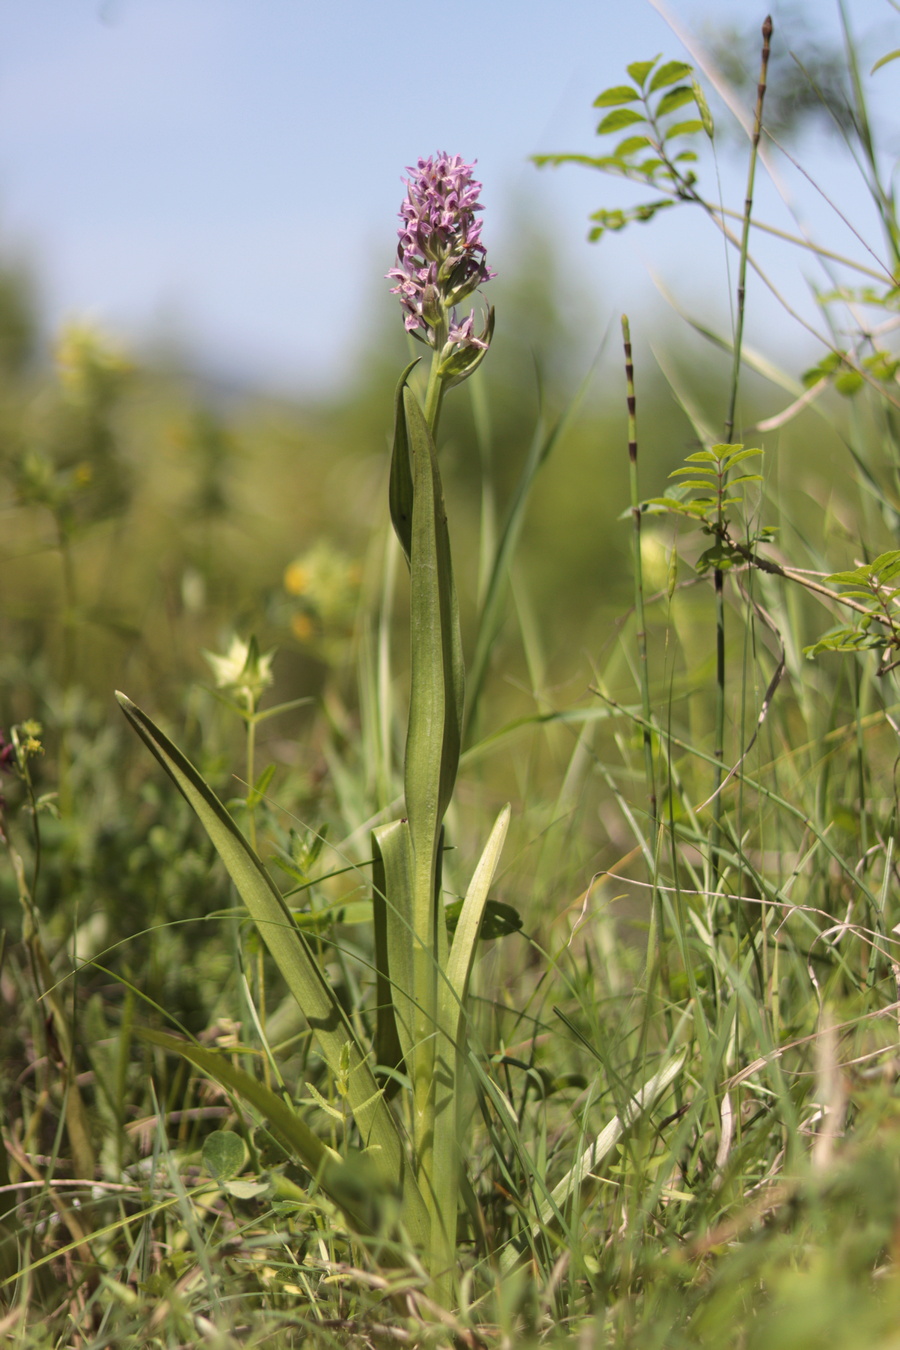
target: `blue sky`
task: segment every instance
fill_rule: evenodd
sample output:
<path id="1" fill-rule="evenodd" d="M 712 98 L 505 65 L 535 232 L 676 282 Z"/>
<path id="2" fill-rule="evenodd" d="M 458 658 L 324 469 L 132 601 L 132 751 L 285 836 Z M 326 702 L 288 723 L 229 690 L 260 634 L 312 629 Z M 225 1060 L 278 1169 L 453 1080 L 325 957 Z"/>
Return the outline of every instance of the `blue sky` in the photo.
<path id="1" fill-rule="evenodd" d="M 636 228 L 593 247 L 585 242 L 587 214 L 599 205 L 617 205 L 617 185 L 580 169 L 537 172 L 527 156 L 542 149 L 595 151 L 593 97 L 621 77 L 627 61 L 684 50 L 648 0 L 486 0 L 476 6 L 390 0 L 0 0 L 0 240 L 32 257 L 50 324 L 69 316 L 91 318 L 130 342 L 172 339 L 206 364 L 284 391 L 320 390 L 338 384 L 362 321 L 370 322 L 383 271 L 391 264 L 404 166 L 439 148 L 478 160 L 485 210 L 483 236 L 497 271 L 514 244 L 519 213 L 527 209 L 557 234 L 568 280 L 596 302 L 598 335 L 616 307 L 641 308 L 652 294 L 648 265 L 701 304 L 716 239 L 697 235 L 697 222 Z M 752 9 L 746 0 L 667 0 L 678 21 L 698 33 L 704 20 L 745 22 Z M 848 0 L 855 24 L 900 46 L 900 22 L 884 0 Z M 726 190 L 739 202 L 744 166 L 722 166 Z M 816 23 L 836 28 L 831 0 L 815 0 Z M 812 145 L 812 166 L 833 170 L 834 150 Z M 882 88 L 896 97 L 899 63 L 882 71 Z M 841 169 L 835 183 L 852 205 L 854 189 Z M 777 26 L 787 0 L 772 3 Z"/>

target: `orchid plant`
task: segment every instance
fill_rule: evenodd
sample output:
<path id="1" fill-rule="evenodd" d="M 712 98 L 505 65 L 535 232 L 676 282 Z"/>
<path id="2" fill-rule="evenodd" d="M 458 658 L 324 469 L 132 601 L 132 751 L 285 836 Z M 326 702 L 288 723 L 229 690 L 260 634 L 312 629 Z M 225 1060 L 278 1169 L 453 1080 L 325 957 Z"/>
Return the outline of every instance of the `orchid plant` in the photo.
<path id="1" fill-rule="evenodd" d="M 306 933 L 256 851 L 252 807 L 265 789 L 253 780 L 252 730 L 257 721 L 293 705 L 259 711 L 258 699 L 269 677 L 269 661 L 251 640 L 212 662 L 217 681 L 248 726 L 249 840 L 200 774 L 156 725 L 122 693 L 117 696 L 130 722 L 190 803 L 206 829 L 317 1043 L 342 1109 L 337 1112 L 314 1087 L 305 1104 L 356 1124 L 356 1148 L 345 1130 L 339 1151 L 307 1123 L 286 1084 L 279 1094 L 217 1050 L 154 1030 L 141 1033 L 149 1043 L 179 1054 L 253 1107 L 282 1147 L 312 1175 L 319 1190 L 339 1209 L 350 1232 L 383 1263 L 423 1270 L 431 1308 L 452 1308 L 458 1295 L 457 1220 L 462 1183 L 463 1100 L 470 1075 L 509 1125 L 509 1103 L 485 1072 L 471 1045 L 469 982 L 479 935 L 495 937 L 521 926 L 515 911 L 488 898 L 510 820 L 508 804 L 493 825 L 461 904 L 444 905 L 442 883 L 444 822 L 458 772 L 465 709 L 465 674 L 447 520 L 435 441 L 444 393 L 473 374 L 490 348 L 495 315 L 489 307 L 477 333 L 474 310 L 460 318 L 459 307 L 493 277 L 480 236 L 480 185 L 461 158 L 438 154 L 411 167 L 401 211 L 397 265 L 387 273 L 401 302 L 406 330 L 433 353 L 423 401 L 408 383 L 417 360 L 403 370 L 395 395 L 395 425 L 389 480 L 389 510 L 410 574 L 411 679 L 404 766 L 404 815 L 372 831 L 372 906 L 376 1000 L 372 1042 L 360 1034 L 330 983 Z M 536 1208 L 517 1241 L 503 1251 L 498 1268 L 504 1276 L 591 1182 L 593 1171 L 627 1127 L 667 1089 L 682 1065 L 677 1056 L 646 1082 L 625 1111 L 613 1118 Z M 561 431 L 557 426 L 531 457 L 494 563 L 473 660 L 476 694 L 491 641 L 500 588 L 530 483 Z M 280 1200 L 305 1202 L 305 1194 L 278 1169 L 269 1174 L 268 1192 Z M 222 1173 L 220 1156 L 242 1153 L 234 1138 L 209 1148 L 213 1176 Z"/>
<path id="2" fill-rule="evenodd" d="M 466 1072 L 467 996 L 474 953 L 510 814 L 506 806 L 493 827 L 450 938 L 441 889 L 443 822 L 457 776 L 464 706 L 464 671 L 447 523 L 435 442 L 443 394 L 478 368 L 490 345 L 495 317 L 490 308 L 477 334 L 474 311 L 460 318 L 459 307 L 492 277 L 480 236 L 480 185 L 460 157 L 437 154 L 411 168 L 401 209 L 397 265 L 387 274 L 402 305 L 407 332 L 433 350 L 424 406 L 408 383 L 415 361 L 402 374 L 395 398 L 395 428 L 389 487 L 390 515 L 410 570 L 412 676 L 405 759 L 405 811 L 403 817 L 374 830 L 373 909 L 378 1004 L 374 1045 L 365 1044 L 348 1017 L 286 902 L 255 849 L 200 774 L 156 725 L 124 695 L 117 695 L 126 716 L 198 814 L 317 1041 L 358 1132 L 359 1148 L 337 1153 L 309 1126 L 294 1105 L 215 1050 L 146 1030 L 146 1040 L 182 1055 L 253 1106 L 338 1208 L 356 1236 L 381 1243 L 381 1251 L 422 1261 L 433 1296 L 447 1305 L 455 1287 L 457 1201 L 459 1191 L 461 1086 Z M 399 1222 L 387 1233 L 360 1198 L 360 1175 L 399 1200 Z M 409 1087 L 396 1104 L 388 1096 L 399 1082 Z"/>

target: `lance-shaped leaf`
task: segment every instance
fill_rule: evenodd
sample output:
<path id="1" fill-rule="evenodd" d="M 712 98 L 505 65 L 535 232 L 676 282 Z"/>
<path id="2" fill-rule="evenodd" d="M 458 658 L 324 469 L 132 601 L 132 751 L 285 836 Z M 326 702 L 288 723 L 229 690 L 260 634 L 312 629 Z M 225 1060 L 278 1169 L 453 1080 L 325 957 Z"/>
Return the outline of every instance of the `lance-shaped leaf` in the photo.
<path id="1" fill-rule="evenodd" d="M 457 598 L 453 579 L 446 513 L 436 452 L 423 412 L 412 392 L 405 388 L 403 396 L 413 475 L 413 522 L 411 544 L 411 693 L 405 769 L 406 803 L 416 860 L 424 846 L 436 856 L 439 829 L 452 793 L 458 767 L 465 687 Z"/>
<path id="2" fill-rule="evenodd" d="M 532 1236 L 537 1239 L 543 1231 L 555 1224 L 563 1210 L 578 1193 L 583 1201 L 596 1184 L 596 1171 L 626 1130 L 653 1106 L 656 1101 L 677 1077 L 684 1063 L 684 1056 L 680 1055 L 644 1083 L 634 1095 L 621 1116 L 615 1116 L 584 1151 L 576 1163 L 556 1186 L 541 1206 L 538 1221 L 533 1224 Z M 513 1246 L 505 1248 L 500 1260 L 501 1273 L 507 1273 L 520 1259 L 521 1253 Z"/>
<path id="3" fill-rule="evenodd" d="M 198 815 L 288 986 L 315 1035 L 328 1065 L 336 1076 L 346 1076 L 348 1102 L 368 1153 L 385 1182 L 402 1189 L 405 1225 L 416 1242 L 428 1231 L 422 1199 L 408 1166 L 399 1127 L 383 1097 L 353 1029 L 283 899 L 231 816 L 191 763 L 147 716 L 123 694 L 116 694 L 125 715 Z"/>
<path id="4" fill-rule="evenodd" d="M 327 1146 L 281 1098 L 221 1053 L 149 1028 L 137 1028 L 136 1033 L 140 1039 L 170 1052 L 180 1055 L 224 1087 L 242 1098 L 260 1112 L 284 1148 L 301 1162 L 331 1198 L 337 1199 L 337 1176 L 342 1164 L 341 1156 Z"/>
<path id="5" fill-rule="evenodd" d="M 409 566 L 411 553 L 413 498 L 413 484 L 406 416 L 404 408 L 404 392 L 408 378 L 418 362 L 418 358 L 407 366 L 401 375 L 395 394 L 395 414 L 393 447 L 389 481 L 389 506 L 392 523 Z"/>
<path id="6" fill-rule="evenodd" d="M 280 1097 L 221 1053 L 152 1029 L 138 1029 L 139 1038 L 163 1049 L 180 1055 L 227 1089 L 242 1098 L 264 1117 L 276 1138 L 312 1175 L 321 1189 L 343 1212 L 353 1230 L 362 1235 L 375 1235 L 378 1230 L 378 1205 L 372 1203 L 371 1186 L 368 1194 L 360 1185 L 361 1159 L 358 1154 L 348 1162 L 326 1145 Z"/>
<path id="7" fill-rule="evenodd" d="M 411 688 L 404 780 L 412 863 L 412 1034 L 413 1132 L 418 1174 L 430 1221 L 429 1268 L 445 1280 L 455 1261 L 455 1226 L 446 1226 L 432 1178 L 436 1134 L 435 1107 L 437 1084 L 438 977 L 447 957 L 447 931 L 437 893 L 442 822 L 457 775 L 464 701 L 464 676 L 456 594 L 452 573 L 447 523 L 436 452 L 423 411 L 409 389 L 402 391 L 413 481 L 413 514 L 410 561 Z"/>
<path id="8" fill-rule="evenodd" d="M 490 888 L 509 825 L 511 809 L 508 803 L 499 815 L 469 885 L 457 925 L 446 970 L 442 998 L 444 1013 L 441 1023 L 448 1031 L 458 1049 L 463 1053 L 464 1020 L 468 988 L 475 952 Z"/>
<path id="9" fill-rule="evenodd" d="M 434 1154 L 432 1174 L 434 1209 L 442 1224 L 448 1259 L 455 1240 L 460 1160 L 460 1113 L 461 1082 L 466 1050 L 466 1000 L 475 951 L 490 888 L 506 835 L 510 818 L 510 808 L 507 804 L 500 813 L 469 885 L 446 966 L 441 979 L 439 998 L 440 1032 L 435 1060 Z M 432 1230 L 432 1241 L 435 1246 L 440 1236 Z"/>
<path id="10" fill-rule="evenodd" d="M 377 998 L 376 1053 L 379 1065 L 399 1069 L 411 1063 L 413 1028 L 412 1004 L 413 988 L 413 866 L 408 821 L 397 820 L 373 830 L 373 907 Z"/>

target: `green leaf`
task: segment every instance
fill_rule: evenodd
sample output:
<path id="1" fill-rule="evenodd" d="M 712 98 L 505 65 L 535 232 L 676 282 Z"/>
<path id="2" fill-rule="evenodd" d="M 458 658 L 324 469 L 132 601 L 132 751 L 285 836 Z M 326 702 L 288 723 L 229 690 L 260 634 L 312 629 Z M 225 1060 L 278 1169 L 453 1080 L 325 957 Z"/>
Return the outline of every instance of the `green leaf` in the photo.
<path id="1" fill-rule="evenodd" d="M 702 450 L 686 456 L 686 463 L 705 463 L 718 464 L 720 457 L 711 450 Z M 723 448 L 716 445 L 715 450 Z"/>
<path id="2" fill-rule="evenodd" d="M 326 1194 L 341 1207 L 357 1231 L 365 1233 L 370 1230 L 354 1192 L 342 1184 L 342 1172 L 345 1165 L 341 1157 L 328 1147 L 282 1099 L 245 1071 L 235 1066 L 227 1055 L 155 1030 L 140 1028 L 135 1031 L 141 1039 L 186 1059 L 216 1081 L 253 1106 L 268 1122 L 269 1127 L 276 1136 L 313 1176 Z"/>
<path id="3" fill-rule="evenodd" d="M 900 49 L 895 49 L 882 57 L 874 64 L 870 73 L 873 74 L 878 70 L 887 64 L 899 58 L 900 58 Z"/>
<path id="4" fill-rule="evenodd" d="M 630 86 L 616 86 L 607 89 L 594 100 L 593 107 L 611 107 L 640 99 L 640 93 Z"/>
<path id="5" fill-rule="evenodd" d="M 714 122 L 702 87 L 694 77 L 692 83 L 693 96 L 705 131 L 710 140 L 714 140 Z"/>
<path id="6" fill-rule="evenodd" d="M 598 125 L 596 129 L 596 135 L 606 135 L 629 126 L 647 122 L 645 117 L 632 109 L 626 108 L 619 108 L 606 115 Z"/>
<path id="7" fill-rule="evenodd" d="M 446 926 L 436 904 L 442 822 L 456 778 L 461 744 L 465 681 L 456 593 L 452 573 L 447 521 L 436 451 L 425 416 L 408 388 L 403 392 L 413 477 L 413 510 L 410 565 L 410 697 L 404 773 L 405 798 L 412 858 L 413 1028 L 410 1070 L 413 1093 L 413 1138 L 429 1216 L 427 1259 L 433 1269 L 450 1271 L 456 1249 L 456 1188 L 446 1181 L 444 1149 L 438 1143 L 452 1123 L 455 1130 L 454 1075 L 442 1038 L 434 1036 L 439 1027 L 438 972 L 445 968 L 447 956 Z"/>
<path id="8" fill-rule="evenodd" d="M 617 145 L 614 153 L 616 158 L 625 159 L 641 150 L 648 148 L 652 144 L 650 140 L 647 136 L 637 135 L 626 138 Z"/>
<path id="9" fill-rule="evenodd" d="M 465 694 L 465 678 L 455 586 L 453 580 L 446 512 L 435 447 L 420 405 L 408 388 L 404 393 L 414 486 L 411 558 L 411 688 L 405 771 L 406 805 L 414 854 L 427 847 L 435 857 L 440 827 L 452 793 L 458 767 Z"/>
<path id="10" fill-rule="evenodd" d="M 694 101 L 693 91 L 690 86 L 681 86 L 666 92 L 659 101 L 655 111 L 657 117 L 665 116 L 685 105 Z M 702 122 L 697 129 L 702 130 Z"/>
<path id="11" fill-rule="evenodd" d="M 831 352 L 818 364 L 804 373 L 802 377 L 802 382 L 805 388 L 809 388 L 816 384 L 823 378 L 827 378 L 842 366 L 844 362 L 844 354 L 839 352 Z"/>
<path id="12" fill-rule="evenodd" d="M 863 376 L 855 370 L 844 370 L 834 378 L 834 389 L 844 397 L 853 397 L 861 390 L 865 382 Z"/>
<path id="13" fill-rule="evenodd" d="M 511 811 L 507 804 L 499 814 L 468 888 L 439 988 L 438 1005 L 439 1035 L 437 1039 L 435 1063 L 433 1193 L 435 1210 L 447 1247 L 455 1252 L 456 1228 L 455 1218 L 458 1204 L 460 1117 L 460 1078 L 465 1057 L 467 1025 L 467 995 L 476 944 L 481 927 L 489 891 L 507 832 Z"/>
<path id="14" fill-rule="evenodd" d="M 890 382 L 894 380 L 900 365 L 900 360 L 894 359 L 888 351 L 879 351 L 863 359 L 862 364 L 874 377 L 884 382 Z"/>
<path id="15" fill-rule="evenodd" d="M 675 498 L 665 497 L 649 498 L 644 505 L 649 509 L 665 511 L 700 519 L 705 518 L 706 506 L 711 504 L 712 498 L 705 504 L 698 500 L 682 502 Z M 625 514 L 631 515 L 630 507 Z"/>
<path id="16" fill-rule="evenodd" d="M 513 906 L 504 902 L 489 900 L 486 905 L 480 933 L 480 940 L 485 941 L 493 940 L 522 931 L 523 922 L 520 912 Z"/>
<path id="17" fill-rule="evenodd" d="M 271 1185 L 268 1179 L 248 1179 L 228 1179 L 223 1185 L 227 1193 L 238 1199 L 245 1200 L 254 1199 L 271 1192 Z"/>
<path id="18" fill-rule="evenodd" d="M 749 448 L 736 451 L 735 453 L 724 456 L 721 462 L 724 468 L 729 468 L 743 460 L 749 457 L 762 455 L 763 451 L 759 448 Z"/>
<path id="19" fill-rule="evenodd" d="M 247 805 L 249 809 L 253 809 L 264 799 L 275 773 L 276 767 L 273 762 L 263 770 L 247 797 Z"/>
<path id="20" fill-rule="evenodd" d="M 648 92 L 652 93 L 659 89 L 672 84 L 692 74 L 692 66 L 680 61 L 671 61 L 662 65 L 655 73 L 650 83 Z"/>
<path id="21" fill-rule="evenodd" d="M 633 209 L 632 215 L 635 220 L 642 223 L 651 220 L 657 212 L 661 210 L 676 204 L 675 200 L 669 199 L 663 199 L 656 202 L 639 205 Z"/>
<path id="22" fill-rule="evenodd" d="M 656 57 L 649 61 L 636 62 L 629 64 L 626 68 L 629 75 L 637 84 L 643 87 L 650 72 L 659 60 L 661 56 L 657 55 Z"/>
<path id="23" fill-rule="evenodd" d="M 624 228 L 630 222 L 624 211 L 617 210 L 602 210 L 593 214 L 590 218 L 601 222 L 589 232 L 589 241 L 594 242 L 601 237 L 603 233 L 609 230 L 616 232 Z"/>
<path id="24" fill-rule="evenodd" d="M 247 1149 L 243 1138 L 232 1131 L 218 1130 L 207 1136 L 203 1143 L 202 1152 L 202 1162 L 208 1173 L 218 1181 L 222 1182 L 233 1177 L 245 1167 L 248 1157 Z"/>
<path id="25" fill-rule="evenodd" d="M 828 651 L 839 652 L 851 652 L 865 650 L 883 649 L 887 644 L 883 634 L 866 632 L 854 627 L 839 627 L 828 631 L 815 643 L 802 649 L 809 660 L 813 658 L 819 653 Z"/>
<path id="26" fill-rule="evenodd" d="M 581 154 L 558 153 L 554 154 L 535 155 L 530 158 L 537 167 L 543 167 L 547 166 L 558 167 L 565 164 L 577 164 L 581 166 L 607 170 L 616 167 L 617 161 L 611 156 L 592 156 Z"/>
<path id="27" fill-rule="evenodd" d="M 374 863 L 373 874 L 373 891 L 376 974 L 376 1057 L 380 1065 L 396 1069 L 411 1066 L 414 1031 L 413 912 L 413 864 L 408 820 L 403 819 L 375 828 L 372 833 Z"/>
<path id="28" fill-rule="evenodd" d="M 664 136 L 664 141 L 668 141 L 677 136 L 693 134 L 703 130 L 703 122 L 696 119 L 692 119 L 670 125 L 666 130 Z"/>
<path id="29" fill-rule="evenodd" d="M 878 556 L 871 564 L 872 575 L 882 584 L 887 583 L 900 573 L 900 551 L 896 550 L 886 552 Z"/>
<path id="30" fill-rule="evenodd" d="M 701 554 L 695 565 L 695 569 L 698 573 L 702 573 L 712 568 L 723 572 L 729 570 L 733 567 L 744 565 L 746 561 L 734 548 L 718 540 Z"/>
<path id="31" fill-rule="evenodd" d="M 464 1013 L 476 942 L 481 928 L 489 890 L 505 839 L 511 814 L 511 807 L 507 804 L 500 813 L 470 882 L 457 925 L 446 971 L 445 990 L 448 1000 L 447 1007 L 453 1010 L 452 1022 L 458 1026 Z"/>
<path id="32" fill-rule="evenodd" d="M 665 514 L 675 505 L 674 501 L 667 498 L 657 498 L 642 501 L 640 505 L 641 514 L 654 516 Z M 619 513 L 616 519 L 620 521 L 633 520 L 633 508 L 629 506 Z"/>
<path id="33" fill-rule="evenodd" d="M 863 565 L 857 568 L 839 571 L 829 575 L 824 579 L 829 583 L 842 584 L 856 584 L 868 582 L 871 578 L 873 569 L 870 565 Z"/>
<path id="34" fill-rule="evenodd" d="M 521 915 L 513 906 L 499 901 L 488 900 L 485 907 L 479 937 L 480 941 L 494 940 L 521 931 L 523 925 Z M 457 900 L 446 906 L 445 913 L 449 937 L 453 938 L 464 904 L 464 900 Z"/>
<path id="35" fill-rule="evenodd" d="M 531 1231 L 536 1239 L 546 1238 L 548 1228 L 558 1223 L 561 1214 L 577 1195 L 585 1202 L 597 1185 L 597 1177 L 605 1175 L 601 1169 L 606 1158 L 618 1142 L 625 1130 L 647 1112 L 676 1079 L 684 1064 L 683 1053 L 667 1064 L 634 1094 L 621 1114 L 614 1116 L 583 1152 L 578 1160 L 541 1204 Z M 520 1252 L 510 1243 L 500 1255 L 500 1274 L 509 1274 L 520 1258 Z"/>
<path id="36" fill-rule="evenodd" d="M 215 794 L 183 754 L 146 715 L 122 693 L 116 695 L 126 717 L 198 815 L 300 1009 L 305 1016 L 334 1075 L 347 1081 L 348 1101 L 365 1146 L 371 1148 L 375 1164 L 387 1182 L 403 1187 L 405 1219 L 418 1239 L 427 1233 L 422 1197 L 409 1171 L 399 1128 L 378 1087 L 369 1064 L 346 1015 L 265 868 Z"/>
<path id="37" fill-rule="evenodd" d="M 389 483 L 389 506 L 392 523 L 409 565 L 411 544 L 413 488 L 408 435 L 404 402 L 404 394 L 409 376 L 418 363 L 418 358 L 407 366 L 401 375 L 395 394 L 395 424 Z"/>

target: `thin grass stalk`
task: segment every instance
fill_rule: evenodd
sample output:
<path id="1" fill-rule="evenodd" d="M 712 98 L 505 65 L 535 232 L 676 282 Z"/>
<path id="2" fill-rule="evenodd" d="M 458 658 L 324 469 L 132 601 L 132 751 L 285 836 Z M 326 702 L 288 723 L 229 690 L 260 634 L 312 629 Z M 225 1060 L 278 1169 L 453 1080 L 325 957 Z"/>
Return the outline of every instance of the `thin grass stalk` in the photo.
<path id="1" fill-rule="evenodd" d="M 765 94 L 773 28 L 772 16 L 767 16 L 762 27 L 763 43 L 748 174 L 743 216 L 740 248 L 736 321 L 731 382 L 728 413 L 725 426 L 725 438 L 729 443 L 733 435 L 739 386 L 745 306 L 746 277 L 755 176 L 762 126 L 763 107 Z"/>
<path id="2" fill-rule="evenodd" d="M 531 491 L 537 474 L 573 423 L 586 393 L 589 381 L 587 376 L 566 410 L 547 431 L 541 417 L 512 497 L 501 533 L 492 557 L 479 613 L 475 646 L 467 678 L 464 741 L 471 743 L 478 720 L 478 714 L 491 656 L 505 616 L 512 559 L 520 536 Z"/>
<path id="3" fill-rule="evenodd" d="M 496 553 L 497 537 L 497 506 L 492 474 L 493 440 L 490 407 L 482 373 L 477 371 L 468 383 L 470 402 L 476 445 L 478 449 L 481 469 L 481 505 L 479 537 L 478 573 L 476 597 L 478 609 L 482 610 L 490 581 L 492 562 Z"/>
<path id="4" fill-rule="evenodd" d="M 251 847 L 255 853 L 258 848 L 255 808 L 256 804 L 256 795 L 254 791 L 255 782 L 256 736 L 256 719 L 251 714 L 246 723 L 246 735 L 247 811 L 248 839 Z"/>
<path id="5" fill-rule="evenodd" d="M 843 876 L 858 889 L 873 913 L 878 909 L 878 900 L 864 879 L 831 841 L 827 827 L 821 828 L 809 813 L 780 793 L 773 790 L 738 767 L 733 775 L 742 781 L 746 787 L 764 798 L 803 826 L 829 856 Z M 680 737 L 669 732 L 668 742 L 671 747 L 675 747 L 708 764 L 715 766 L 715 757 Z M 640 725 L 643 720 L 637 713 L 622 706 L 595 686 L 591 689 L 610 707 L 634 723 Z M 754 871 L 754 878 L 759 886 L 763 884 L 762 875 Z M 779 896 L 779 902 L 790 903 L 786 897 Z M 744 866 L 748 867 L 748 859 L 744 856 Z"/>
<path id="6" fill-rule="evenodd" d="M 623 315 L 621 321 L 624 349 L 627 396 L 629 473 L 633 532 L 636 633 L 639 661 L 639 680 L 643 715 L 646 723 L 642 733 L 651 834 L 655 841 L 658 821 L 658 813 L 652 741 L 652 734 L 650 730 L 651 710 L 646 626 L 645 621 L 641 542 L 642 528 L 642 510 L 638 487 L 637 467 L 638 449 L 636 422 L 636 401 L 631 337 L 628 317 Z"/>
<path id="7" fill-rule="evenodd" d="M 756 165 L 757 164 L 773 24 L 771 16 L 767 16 L 762 27 L 763 44 L 741 235 L 733 361 L 728 410 L 725 425 L 725 441 L 730 444 L 733 439 L 739 389 L 745 307 L 746 278 Z M 725 723 L 725 631 L 724 576 L 722 569 L 716 568 L 714 574 L 716 629 L 716 689 L 714 754 L 717 762 L 714 774 L 713 818 L 710 836 L 710 871 L 711 889 L 717 889 L 720 870 L 718 855 L 722 806 L 720 790 L 723 778 Z M 724 525 L 723 512 L 720 504 L 718 524 Z"/>
<path id="8" fill-rule="evenodd" d="M 900 228 L 897 221 L 895 196 L 893 188 L 886 188 L 882 180 L 863 87 L 856 47 L 850 29 L 845 0 L 839 0 L 839 9 L 848 69 L 852 83 L 854 106 L 854 125 L 869 168 L 869 179 L 867 184 L 871 198 L 875 204 L 891 254 L 894 274 L 900 265 Z"/>
<path id="9" fill-rule="evenodd" d="M 627 315 L 622 315 L 621 322 L 624 349 L 627 399 L 629 474 L 633 536 L 636 637 L 638 652 L 638 676 L 644 722 L 642 733 L 646 787 L 648 797 L 649 837 L 649 851 L 652 857 L 651 875 L 653 886 L 651 902 L 651 926 L 648 943 L 648 963 L 659 969 L 663 952 L 662 935 L 663 915 L 657 886 L 658 808 L 655 781 L 652 734 L 652 713 L 650 695 L 642 561 L 642 512 L 637 473 L 638 448 L 636 422 L 636 399 L 630 325 Z"/>

